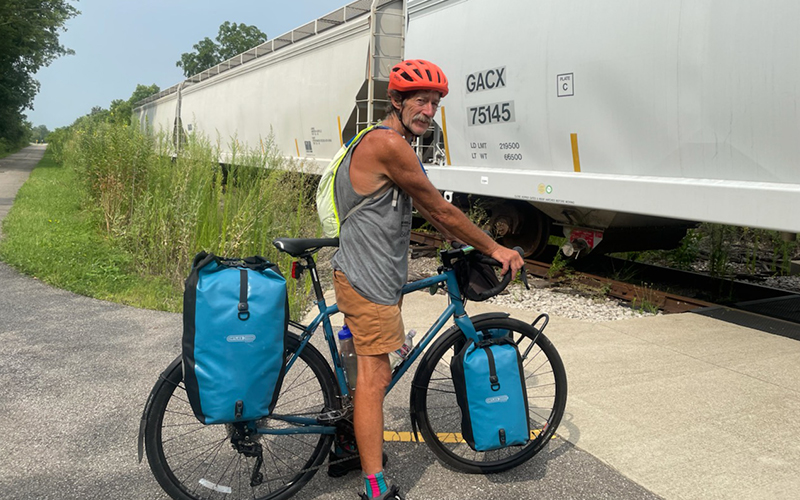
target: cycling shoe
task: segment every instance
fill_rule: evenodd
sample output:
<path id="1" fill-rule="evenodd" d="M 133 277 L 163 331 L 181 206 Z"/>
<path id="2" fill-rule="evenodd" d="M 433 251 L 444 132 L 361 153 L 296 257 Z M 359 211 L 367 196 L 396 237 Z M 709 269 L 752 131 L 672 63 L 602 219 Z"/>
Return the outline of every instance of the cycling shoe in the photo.
<path id="1" fill-rule="evenodd" d="M 379 497 L 376 497 L 371 499 L 364 493 L 360 494 L 360 500 L 405 500 L 403 496 L 401 496 L 399 488 L 395 485 L 393 485 Z"/>

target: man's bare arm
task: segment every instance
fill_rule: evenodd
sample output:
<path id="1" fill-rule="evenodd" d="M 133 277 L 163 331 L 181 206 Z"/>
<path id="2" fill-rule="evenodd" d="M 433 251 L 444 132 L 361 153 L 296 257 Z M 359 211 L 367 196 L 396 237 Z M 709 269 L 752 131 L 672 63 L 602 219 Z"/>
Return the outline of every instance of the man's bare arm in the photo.
<path id="1" fill-rule="evenodd" d="M 435 229 L 441 233 L 444 238 L 448 241 L 454 241 L 459 239 L 450 233 L 448 229 L 443 226 L 431 216 L 429 212 L 423 207 L 419 204 L 415 202 L 414 207 L 425 219 L 433 225 Z"/>
<path id="2" fill-rule="evenodd" d="M 524 265 L 521 257 L 517 252 L 498 244 L 472 222 L 457 208 L 446 201 L 431 183 L 420 167 L 418 158 L 402 137 L 392 131 L 381 131 L 367 135 L 356 151 L 360 156 L 359 161 L 369 161 L 380 175 L 384 175 L 397 185 L 413 199 L 418 210 L 422 209 L 426 213 L 425 217 L 438 229 L 442 228 L 449 233 L 449 237 L 472 245 L 479 251 L 501 262 L 503 266 L 503 273 L 510 269 L 515 273 Z M 368 148 L 362 148 L 367 140 Z"/>

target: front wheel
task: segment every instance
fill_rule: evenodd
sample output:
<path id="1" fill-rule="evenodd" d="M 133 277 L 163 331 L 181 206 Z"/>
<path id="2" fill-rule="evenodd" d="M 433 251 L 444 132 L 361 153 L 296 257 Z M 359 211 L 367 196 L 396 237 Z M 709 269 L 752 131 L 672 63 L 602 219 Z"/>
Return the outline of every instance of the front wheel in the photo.
<path id="1" fill-rule="evenodd" d="M 567 380 L 562 361 L 555 348 L 547 338 L 531 325 L 511 318 L 493 318 L 476 321 L 475 329 L 486 338 L 490 336 L 509 335 L 517 345 L 522 359 L 528 402 L 528 415 L 531 432 L 531 440 L 523 446 L 513 446 L 486 452 L 474 451 L 462 438 L 460 409 L 458 405 L 449 363 L 465 344 L 466 339 L 461 329 L 455 329 L 435 342 L 423 359 L 414 379 L 415 394 L 414 398 L 415 418 L 425 441 L 436 455 L 447 464 L 459 470 L 469 473 L 497 473 L 513 468 L 525 462 L 542 449 L 554 434 L 564 412 L 567 395 Z"/>
<path id="2" fill-rule="evenodd" d="M 173 498 L 179 500 L 242 499 L 259 500 L 275 500 L 290 498 L 312 477 L 325 458 L 333 440 L 331 434 L 260 434 L 251 438 L 260 447 L 262 463 L 251 453 L 244 453 L 232 444 L 241 432 L 241 424 L 204 425 L 195 417 L 189 404 L 183 380 L 181 363 L 175 363 L 162 377 L 152 396 L 151 406 L 147 414 L 144 438 L 148 461 L 155 477 L 163 489 Z M 313 417 L 336 407 L 338 391 L 333 383 L 335 379 L 325 359 L 310 344 L 305 346 L 300 355 L 286 375 L 273 414 Z M 286 422 L 267 417 L 258 421 L 256 426 L 291 430 Z M 287 340 L 287 360 L 300 346 L 299 336 L 291 334 Z M 261 484 L 251 487 L 251 479 L 258 475 Z"/>

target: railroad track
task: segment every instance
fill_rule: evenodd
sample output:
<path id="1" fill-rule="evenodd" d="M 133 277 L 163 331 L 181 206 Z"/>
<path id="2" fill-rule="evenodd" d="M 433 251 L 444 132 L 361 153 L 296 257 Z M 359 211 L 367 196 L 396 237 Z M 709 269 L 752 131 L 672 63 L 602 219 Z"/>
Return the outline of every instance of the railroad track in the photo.
<path id="1" fill-rule="evenodd" d="M 679 313 L 717 306 L 719 303 L 656 289 L 649 285 L 634 284 L 602 276 L 604 266 L 624 265 L 629 267 L 629 271 L 636 274 L 641 282 L 656 284 L 663 286 L 705 291 L 716 290 L 709 295 L 725 293 L 729 299 L 727 302 L 740 301 L 754 301 L 791 295 L 793 293 L 762 286 L 714 278 L 697 273 L 688 273 L 658 266 L 652 266 L 636 263 L 622 262 L 618 259 L 607 258 L 591 269 L 599 269 L 600 274 L 583 270 L 574 271 L 570 275 L 570 281 L 601 291 L 609 296 L 636 304 L 650 304 L 657 307 L 666 314 Z M 558 273 L 551 277 L 549 263 L 525 258 L 525 268 L 530 274 L 546 280 L 553 281 L 561 279 L 562 275 Z M 411 238 L 412 242 L 423 247 L 438 248 L 444 240 L 437 234 L 412 231 Z"/>

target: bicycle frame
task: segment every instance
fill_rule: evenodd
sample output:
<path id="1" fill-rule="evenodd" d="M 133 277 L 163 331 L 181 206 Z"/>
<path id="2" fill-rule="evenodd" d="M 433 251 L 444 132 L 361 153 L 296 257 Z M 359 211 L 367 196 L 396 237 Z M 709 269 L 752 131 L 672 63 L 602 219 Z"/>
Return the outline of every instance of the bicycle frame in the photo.
<path id="1" fill-rule="evenodd" d="M 466 313 L 453 269 L 445 269 L 439 275 L 419 280 L 406 284 L 402 289 L 403 295 L 445 283 L 450 302 L 438 318 L 408 355 L 395 369 L 386 392 L 389 393 L 451 317 L 467 338 L 476 341 L 480 340 L 472 322 Z M 287 373 L 321 323 L 327 341 L 341 394 L 345 397 L 350 396 L 331 323 L 329 317 L 339 312 L 337 304 L 328 306 L 323 296 L 314 265 L 312 260 L 309 266 L 317 295 L 317 305 L 319 312 L 309 325 L 305 328 L 301 337 L 301 344 L 287 364 Z M 253 432 L 265 434 L 321 433 L 330 435 L 336 431 L 334 426 L 320 425 L 316 419 L 312 418 L 273 415 L 274 418 L 304 426 L 290 429 L 258 429 L 253 422 Z"/>

